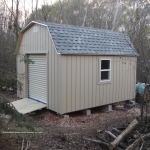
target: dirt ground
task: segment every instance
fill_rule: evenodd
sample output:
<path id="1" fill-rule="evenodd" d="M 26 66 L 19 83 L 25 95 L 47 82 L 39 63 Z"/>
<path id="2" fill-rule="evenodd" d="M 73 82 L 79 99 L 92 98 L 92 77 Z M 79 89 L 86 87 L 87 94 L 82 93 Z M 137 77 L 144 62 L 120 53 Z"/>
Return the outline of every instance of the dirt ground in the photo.
<path id="1" fill-rule="evenodd" d="M 78 149 L 85 150 L 105 150 L 105 148 L 101 148 L 99 144 L 93 143 L 89 141 L 84 140 L 83 137 L 99 140 L 100 133 L 113 127 L 117 127 L 119 126 L 126 125 L 131 122 L 131 120 L 140 114 L 140 110 L 139 110 L 138 106 L 131 110 L 124 110 L 122 105 L 117 105 L 119 106 L 115 108 L 110 112 L 102 112 L 100 108 L 95 108 L 91 109 L 91 115 L 86 115 L 81 111 L 68 114 L 70 118 L 64 118 L 57 115 L 56 113 L 46 109 L 40 110 L 30 114 L 30 116 L 34 119 L 36 123 L 36 127 L 43 133 L 39 134 L 28 134 L 24 135 L 16 134 L 0 134 L 0 150 L 20 150 L 22 146 L 22 141 L 24 137 L 24 148 L 29 144 L 31 150 L 80 150 Z M 0 93 L 5 95 L 9 101 L 13 101 L 18 99 L 15 93 L 7 92 Z"/>

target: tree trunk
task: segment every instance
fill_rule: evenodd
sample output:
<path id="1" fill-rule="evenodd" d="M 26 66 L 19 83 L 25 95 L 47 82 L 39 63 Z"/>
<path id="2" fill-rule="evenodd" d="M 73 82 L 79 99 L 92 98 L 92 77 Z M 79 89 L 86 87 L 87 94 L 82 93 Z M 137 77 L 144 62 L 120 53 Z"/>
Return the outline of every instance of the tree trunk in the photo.
<path id="1" fill-rule="evenodd" d="M 12 24 L 13 12 L 13 0 L 12 1 L 12 7 L 11 18 L 11 22 Z"/>
<path id="2" fill-rule="evenodd" d="M 18 24 L 19 10 L 18 11 L 19 4 L 19 0 L 17 0 L 16 5 L 16 14 L 15 21 L 14 25 L 15 23 L 15 28 L 16 40 L 17 42 L 18 36 L 18 30 L 19 32 L 18 27 L 19 25 Z"/>
<path id="3" fill-rule="evenodd" d="M 88 7 L 89 5 L 89 1 L 87 1 L 87 5 L 85 9 L 85 13 L 82 24 L 82 27 L 84 27 L 87 16 Z"/>
<path id="4" fill-rule="evenodd" d="M 38 0 L 36 0 L 36 17 L 37 19 L 37 15 L 38 5 Z"/>
<path id="5" fill-rule="evenodd" d="M 117 6 L 116 11 L 114 17 L 112 28 L 113 29 L 110 29 L 114 31 L 116 24 L 116 20 L 118 12 L 119 6 L 119 0 L 117 0 L 117 4 L 116 8 Z"/>

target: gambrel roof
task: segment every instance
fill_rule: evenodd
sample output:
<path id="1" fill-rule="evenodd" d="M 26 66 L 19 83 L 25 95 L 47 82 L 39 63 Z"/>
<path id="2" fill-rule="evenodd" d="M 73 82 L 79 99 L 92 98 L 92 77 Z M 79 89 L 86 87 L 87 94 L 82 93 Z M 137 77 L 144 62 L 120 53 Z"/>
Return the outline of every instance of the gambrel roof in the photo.
<path id="1" fill-rule="evenodd" d="M 42 22 L 38 21 L 37 23 L 43 24 L 44 25 L 48 27 L 50 33 L 55 46 L 58 53 L 63 54 L 77 54 L 82 55 L 80 54 L 87 55 L 125 55 L 136 56 L 138 55 L 128 35 L 121 33 L 108 30 L 98 29 L 83 27 L 69 25 L 52 23 L 50 22 Z"/>

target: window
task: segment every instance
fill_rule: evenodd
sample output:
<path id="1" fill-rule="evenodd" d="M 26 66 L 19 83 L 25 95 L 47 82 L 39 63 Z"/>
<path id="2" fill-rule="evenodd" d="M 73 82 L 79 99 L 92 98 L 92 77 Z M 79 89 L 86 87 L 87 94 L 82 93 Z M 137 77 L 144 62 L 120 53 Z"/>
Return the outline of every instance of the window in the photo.
<path id="1" fill-rule="evenodd" d="M 38 27 L 36 26 L 33 27 L 33 32 L 38 32 Z"/>
<path id="2" fill-rule="evenodd" d="M 111 72 L 110 74 L 111 66 L 110 68 L 111 64 L 110 66 L 111 62 L 111 60 L 107 59 L 108 60 L 104 59 L 106 60 L 102 59 L 101 60 L 100 68 L 101 66 L 100 71 L 100 82 L 110 81 L 110 76 Z"/>

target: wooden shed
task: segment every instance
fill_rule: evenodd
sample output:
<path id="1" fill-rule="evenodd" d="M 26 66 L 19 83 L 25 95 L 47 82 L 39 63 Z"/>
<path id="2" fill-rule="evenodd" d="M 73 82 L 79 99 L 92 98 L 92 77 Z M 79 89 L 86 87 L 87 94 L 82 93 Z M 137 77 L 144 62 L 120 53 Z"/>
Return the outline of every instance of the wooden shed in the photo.
<path id="1" fill-rule="evenodd" d="M 61 114 L 90 108 L 118 102 L 132 99 L 135 97 L 136 69 L 137 54 L 128 36 L 122 33 L 106 30 L 82 27 L 46 22 L 38 22 L 32 21 L 21 31 L 19 37 L 16 49 L 17 59 L 17 70 L 18 78 L 23 84 L 22 91 L 17 91 L 17 96 L 21 98 L 29 98 L 46 104 L 47 108 Z M 22 61 L 22 56 L 28 57 L 30 59 L 35 62 L 29 64 Z"/>

